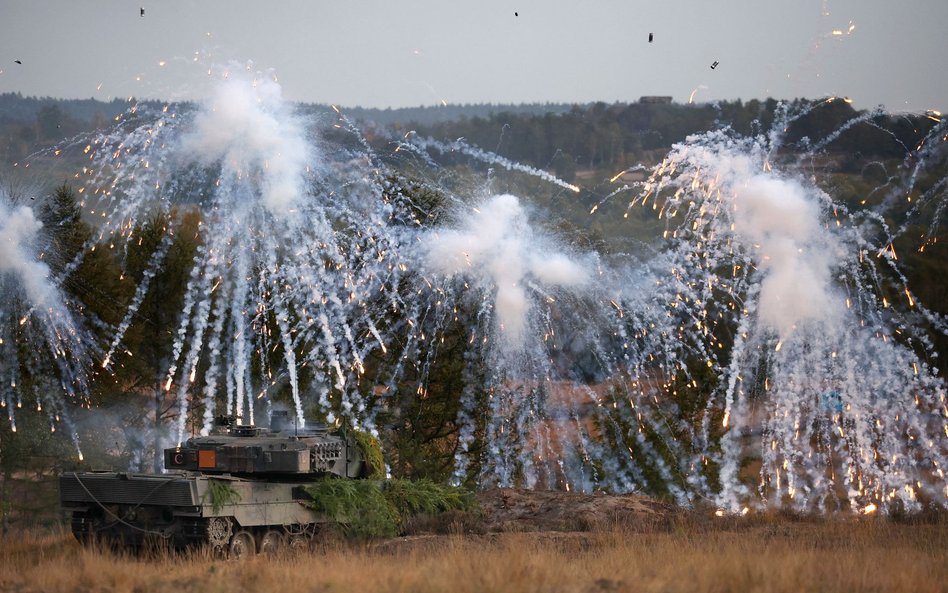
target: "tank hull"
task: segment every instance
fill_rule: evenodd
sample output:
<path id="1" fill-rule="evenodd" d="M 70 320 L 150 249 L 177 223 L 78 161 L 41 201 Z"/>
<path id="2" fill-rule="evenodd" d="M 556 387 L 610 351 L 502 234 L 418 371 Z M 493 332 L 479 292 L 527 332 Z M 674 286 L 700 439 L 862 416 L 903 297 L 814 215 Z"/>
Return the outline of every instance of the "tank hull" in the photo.
<path id="1" fill-rule="evenodd" d="M 61 507 L 70 515 L 72 532 L 80 542 L 102 541 L 132 548 L 158 544 L 180 549 L 206 545 L 228 554 L 238 534 L 244 534 L 240 543 L 244 551 L 248 546 L 247 534 L 253 539 L 253 551 L 291 544 L 295 547 L 307 544 L 322 524 L 329 522 L 327 517 L 308 508 L 304 488 L 310 481 L 269 479 L 264 480 L 230 476 L 192 473 L 146 474 L 107 472 L 68 472 L 60 476 Z"/>

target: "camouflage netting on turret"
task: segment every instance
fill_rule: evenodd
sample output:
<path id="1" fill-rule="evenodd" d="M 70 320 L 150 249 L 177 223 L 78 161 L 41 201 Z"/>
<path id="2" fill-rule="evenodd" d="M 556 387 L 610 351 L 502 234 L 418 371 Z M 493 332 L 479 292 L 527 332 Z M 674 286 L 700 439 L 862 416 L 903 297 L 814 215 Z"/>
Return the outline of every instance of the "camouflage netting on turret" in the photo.
<path id="1" fill-rule="evenodd" d="M 379 439 L 369 433 L 356 430 L 349 431 L 355 440 L 362 454 L 363 460 L 365 464 L 365 473 L 366 477 L 373 480 L 385 479 L 385 465 L 383 453 Z"/>

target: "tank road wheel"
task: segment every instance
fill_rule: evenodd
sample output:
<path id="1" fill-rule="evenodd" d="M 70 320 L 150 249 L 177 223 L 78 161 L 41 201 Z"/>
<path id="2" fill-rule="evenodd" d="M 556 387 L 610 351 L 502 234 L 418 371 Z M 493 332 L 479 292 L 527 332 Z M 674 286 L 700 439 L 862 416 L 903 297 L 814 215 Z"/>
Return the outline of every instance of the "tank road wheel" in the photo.
<path id="1" fill-rule="evenodd" d="M 310 538 L 300 534 L 297 534 L 289 536 L 288 545 L 289 550 L 294 554 L 299 554 L 308 551 L 310 546 Z"/>
<path id="2" fill-rule="evenodd" d="M 277 555 L 283 551 L 285 544 L 285 539 L 283 534 L 277 531 L 270 530 L 265 532 L 261 538 L 258 548 L 259 553 L 268 556 L 272 557 Z"/>
<path id="3" fill-rule="evenodd" d="M 228 549 L 232 534 L 233 529 L 230 517 L 215 517 L 208 520 L 207 530 L 208 542 L 213 553 L 219 555 L 223 556 Z"/>
<path id="4" fill-rule="evenodd" d="M 287 547 L 292 554 L 299 554 L 310 550 L 311 548 L 316 528 L 316 524 L 294 524 L 283 526 L 286 532 L 284 541 L 286 542 Z"/>
<path id="5" fill-rule="evenodd" d="M 256 551 L 255 541 L 251 533 L 247 531 L 239 531 L 232 538 L 229 549 L 229 557 L 233 559 L 243 559 L 255 555 Z"/>

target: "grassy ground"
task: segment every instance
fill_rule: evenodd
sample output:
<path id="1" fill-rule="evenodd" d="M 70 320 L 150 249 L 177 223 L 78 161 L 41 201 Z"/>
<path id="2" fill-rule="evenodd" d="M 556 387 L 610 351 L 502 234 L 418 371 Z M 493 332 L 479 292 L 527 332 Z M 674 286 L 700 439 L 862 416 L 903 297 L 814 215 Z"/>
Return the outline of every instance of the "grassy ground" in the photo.
<path id="1" fill-rule="evenodd" d="M 417 536 L 358 546 L 338 544 L 318 552 L 277 559 L 258 557 L 243 562 L 214 560 L 201 553 L 132 558 L 98 550 L 81 549 L 67 533 L 13 535 L 0 542 L 0 591 L 37 592 L 174 592 L 229 593 L 267 591 L 286 593 L 319 591 L 412 592 L 644 592 L 792 592 L 863 591 L 929 593 L 948 591 L 948 523 L 942 518 L 932 523 L 909 525 L 884 520 L 800 522 L 777 519 L 725 523 L 682 521 L 660 531 L 645 533 L 606 531 L 591 533 L 508 533 L 465 536 Z"/>

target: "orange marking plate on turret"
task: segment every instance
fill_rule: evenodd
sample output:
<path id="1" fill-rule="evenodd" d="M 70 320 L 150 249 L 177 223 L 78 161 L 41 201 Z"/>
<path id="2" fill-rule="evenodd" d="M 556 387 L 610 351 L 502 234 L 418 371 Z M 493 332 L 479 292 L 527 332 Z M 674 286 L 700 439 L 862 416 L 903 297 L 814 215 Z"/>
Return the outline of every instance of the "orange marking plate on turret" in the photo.
<path id="1" fill-rule="evenodd" d="M 212 469 L 216 467 L 216 450 L 200 450 L 198 453 L 198 466 L 203 469 L 206 468 Z"/>

